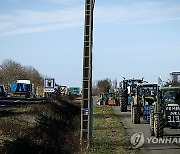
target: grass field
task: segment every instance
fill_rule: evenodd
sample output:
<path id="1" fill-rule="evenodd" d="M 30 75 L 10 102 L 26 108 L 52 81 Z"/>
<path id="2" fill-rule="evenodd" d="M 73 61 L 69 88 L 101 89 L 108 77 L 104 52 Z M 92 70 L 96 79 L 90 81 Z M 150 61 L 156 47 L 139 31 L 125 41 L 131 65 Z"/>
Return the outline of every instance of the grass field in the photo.
<path id="1" fill-rule="evenodd" d="M 94 140 L 93 149 L 90 153 L 96 153 L 115 154 L 135 154 L 140 152 L 138 151 L 133 149 L 130 143 L 127 133 L 124 128 L 117 115 L 113 112 L 112 107 L 106 106 L 94 106 L 94 121 L 93 140 Z"/>

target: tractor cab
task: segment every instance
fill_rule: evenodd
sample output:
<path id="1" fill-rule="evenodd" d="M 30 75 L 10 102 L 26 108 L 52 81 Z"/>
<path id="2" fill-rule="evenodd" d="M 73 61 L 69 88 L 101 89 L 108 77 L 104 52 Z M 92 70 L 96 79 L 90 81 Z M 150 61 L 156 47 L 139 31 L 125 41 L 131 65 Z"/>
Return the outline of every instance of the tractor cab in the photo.
<path id="1" fill-rule="evenodd" d="M 0 97 L 6 97 L 7 95 L 7 93 L 4 85 L 0 85 Z"/>
<path id="2" fill-rule="evenodd" d="M 154 135 L 157 137 L 163 137 L 164 128 L 179 129 L 180 129 L 180 87 L 162 87 L 161 89 L 160 87 L 159 101 L 158 101 L 155 103 L 154 104 L 151 112 L 150 125 L 150 129 L 152 137 Z"/>
<path id="3" fill-rule="evenodd" d="M 113 105 L 111 106 L 116 105 L 116 98 L 115 93 L 109 93 L 108 96 L 108 105 Z"/>
<path id="4" fill-rule="evenodd" d="M 158 85 L 156 84 L 149 84 L 145 83 L 147 84 L 139 84 L 137 87 L 137 93 L 139 94 L 137 94 L 139 98 L 138 98 L 140 102 L 141 100 L 141 105 L 145 106 L 146 105 L 151 105 L 156 101 L 157 101 L 156 95 L 157 96 Z"/>
<path id="5" fill-rule="evenodd" d="M 162 103 L 161 107 L 163 111 L 163 113 L 165 120 L 165 125 L 169 126 L 167 127 L 176 128 L 174 129 L 180 128 L 180 87 L 165 87 L 161 89 L 162 93 Z"/>
<path id="6" fill-rule="evenodd" d="M 98 104 L 101 105 L 107 105 L 108 103 L 108 94 L 106 93 L 101 93 L 99 97 L 101 98 L 98 100 Z"/>
<path id="7" fill-rule="evenodd" d="M 132 99 L 136 91 L 136 87 L 139 83 L 143 83 L 145 81 L 142 79 L 136 79 L 132 78 L 134 79 L 125 79 L 120 82 L 121 91 L 120 96 L 120 108 L 121 112 L 126 112 L 127 110 L 127 106 L 132 103 Z"/>
<path id="8" fill-rule="evenodd" d="M 147 121 L 148 122 L 150 121 L 150 117 L 151 107 L 158 99 L 157 97 L 158 91 L 158 85 L 156 84 L 146 83 L 142 83 L 137 85 L 135 95 L 133 97 L 133 101 L 131 105 L 131 119 L 134 124 L 139 124 L 140 122 L 140 116 L 143 116 L 143 119 Z"/>

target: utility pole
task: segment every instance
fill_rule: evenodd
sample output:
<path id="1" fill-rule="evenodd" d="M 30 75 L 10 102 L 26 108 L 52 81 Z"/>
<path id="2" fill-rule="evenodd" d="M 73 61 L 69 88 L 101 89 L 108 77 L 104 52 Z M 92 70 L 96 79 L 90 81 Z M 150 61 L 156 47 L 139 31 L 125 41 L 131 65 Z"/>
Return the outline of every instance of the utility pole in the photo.
<path id="1" fill-rule="evenodd" d="M 92 142 L 92 134 L 93 124 L 92 120 L 93 110 L 92 89 L 92 57 L 93 37 L 93 12 L 94 8 L 95 0 L 85 0 L 85 12 L 84 39 L 84 44 L 83 63 L 83 73 L 82 92 L 82 97 L 81 116 L 81 133 L 80 142 L 83 148 L 89 148 Z"/>

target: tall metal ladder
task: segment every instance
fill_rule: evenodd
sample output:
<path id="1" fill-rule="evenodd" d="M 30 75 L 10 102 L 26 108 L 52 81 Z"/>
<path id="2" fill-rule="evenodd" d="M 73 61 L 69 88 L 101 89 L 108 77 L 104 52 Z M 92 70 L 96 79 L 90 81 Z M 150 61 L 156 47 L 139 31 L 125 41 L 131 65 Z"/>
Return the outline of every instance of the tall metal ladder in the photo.
<path id="1" fill-rule="evenodd" d="M 93 37 L 93 13 L 95 0 L 85 0 L 85 13 L 84 40 L 84 44 L 83 63 L 83 74 L 82 93 L 82 97 L 81 116 L 81 135 L 80 139 L 81 145 L 85 148 L 89 148 L 90 144 L 91 146 L 92 138 L 92 114 L 93 110 L 92 108 L 93 104 L 92 99 L 92 57 Z"/>

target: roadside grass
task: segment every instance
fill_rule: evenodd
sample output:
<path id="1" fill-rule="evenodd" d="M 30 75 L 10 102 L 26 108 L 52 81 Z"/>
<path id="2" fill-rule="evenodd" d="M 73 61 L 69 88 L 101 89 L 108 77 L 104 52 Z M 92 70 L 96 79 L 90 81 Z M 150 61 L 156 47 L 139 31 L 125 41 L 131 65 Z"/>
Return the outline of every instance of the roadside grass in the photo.
<path id="1" fill-rule="evenodd" d="M 93 148 L 91 152 L 89 153 L 94 153 L 99 154 L 97 153 L 114 154 L 138 154 L 139 152 L 138 150 L 134 150 L 131 145 L 130 142 L 128 135 L 121 122 L 119 118 L 114 112 L 112 108 L 113 107 L 105 106 L 99 106 L 95 105 L 94 108 L 93 123 L 94 127 L 93 134 Z"/>
<path id="2" fill-rule="evenodd" d="M 40 154 L 38 153 L 46 154 L 53 153 L 51 154 L 67 153 L 65 154 L 72 153 L 78 153 L 79 149 L 80 125 L 80 106 L 74 105 L 70 103 L 60 100 L 54 102 L 43 102 L 36 104 L 31 104 L 20 106 L 9 111 L 4 112 L 0 114 L 0 153 L 13 154 Z"/>

